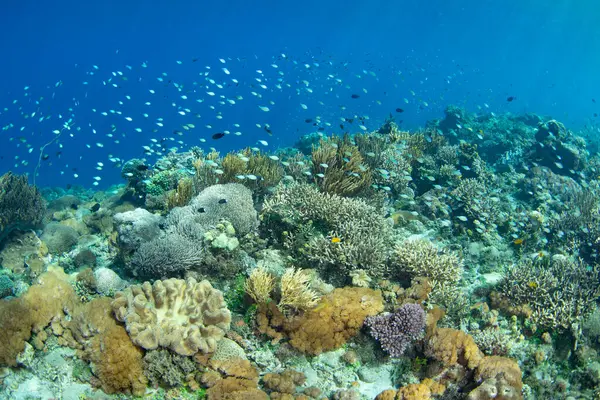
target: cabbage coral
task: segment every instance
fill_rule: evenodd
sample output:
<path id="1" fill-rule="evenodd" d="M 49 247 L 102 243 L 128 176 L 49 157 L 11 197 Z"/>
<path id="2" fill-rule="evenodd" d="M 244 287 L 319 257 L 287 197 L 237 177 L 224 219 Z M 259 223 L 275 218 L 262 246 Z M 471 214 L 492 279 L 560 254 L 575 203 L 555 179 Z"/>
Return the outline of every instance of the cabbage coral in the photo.
<path id="1" fill-rule="evenodd" d="M 170 279 L 163 281 L 156 281 L 152 286 L 148 281 L 141 285 L 134 285 L 116 294 L 112 306 L 116 317 L 119 321 L 124 322 L 133 342 L 141 347 L 151 350 L 159 347 L 166 347 L 181 355 L 192 355 L 200 351 L 204 353 L 214 352 L 219 340 L 223 338 L 230 325 L 231 316 L 220 291 L 214 289 L 208 281 L 196 282 L 192 277 L 186 280 Z"/>

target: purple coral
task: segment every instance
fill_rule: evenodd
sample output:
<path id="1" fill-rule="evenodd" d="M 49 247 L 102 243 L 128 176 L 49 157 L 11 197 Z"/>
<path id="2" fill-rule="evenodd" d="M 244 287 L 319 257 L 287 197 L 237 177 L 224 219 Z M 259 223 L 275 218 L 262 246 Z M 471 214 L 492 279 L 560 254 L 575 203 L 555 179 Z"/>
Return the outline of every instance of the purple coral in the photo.
<path id="1" fill-rule="evenodd" d="M 365 323 L 370 329 L 371 336 L 380 342 L 382 348 L 392 357 L 401 357 L 409 344 L 420 336 L 424 329 L 425 325 L 425 313 L 422 307 L 417 304 L 406 304 L 397 309 L 394 313 L 369 317 L 366 318 Z"/>

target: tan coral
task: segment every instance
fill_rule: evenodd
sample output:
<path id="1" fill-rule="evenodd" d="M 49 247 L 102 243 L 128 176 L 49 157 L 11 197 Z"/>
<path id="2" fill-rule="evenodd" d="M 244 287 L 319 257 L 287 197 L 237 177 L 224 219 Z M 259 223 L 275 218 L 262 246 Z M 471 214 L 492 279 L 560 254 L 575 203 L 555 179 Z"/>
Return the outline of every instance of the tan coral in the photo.
<path id="1" fill-rule="evenodd" d="M 431 391 L 428 386 L 422 383 L 417 384 L 411 384 L 401 387 L 398 391 L 396 395 L 396 400 L 424 400 L 431 399 Z"/>
<path id="2" fill-rule="evenodd" d="M 112 306 L 115 315 L 118 320 L 125 323 L 130 336 L 134 343 L 148 350 L 165 347 L 179 354 L 189 356 L 198 352 L 209 353 L 215 351 L 217 343 L 230 327 L 231 315 L 225 304 L 222 292 L 213 288 L 211 284 L 205 280 L 198 282 L 192 278 L 185 280 L 171 278 L 163 281 L 157 281 L 151 285 L 148 281 L 141 285 L 134 285 L 116 294 Z"/>

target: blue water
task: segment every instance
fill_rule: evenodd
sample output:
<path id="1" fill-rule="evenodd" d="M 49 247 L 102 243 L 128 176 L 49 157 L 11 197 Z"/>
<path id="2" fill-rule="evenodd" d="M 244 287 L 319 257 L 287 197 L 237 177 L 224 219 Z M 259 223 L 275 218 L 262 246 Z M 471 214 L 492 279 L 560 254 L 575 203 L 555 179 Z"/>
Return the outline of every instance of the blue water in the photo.
<path id="1" fill-rule="evenodd" d="M 90 187 L 98 175 L 100 188 L 120 182 L 119 169 L 109 158 L 126 159 L 145 156 L 142 146 L 167 138 L 167 147 L 212 146 L 221 151 L 257 145 L 257 140 L 268 140 L 270 150 L 293 144 L 299 136 L 318 129 L 304 120 L 319 117 L 325 133 L 359 132 L 358 121 L 340 128 L 340 117 L 368 116 L 363 127 L 375 130 L 391 112 L 404 128 L 415 129 L 431 119 L 442 117 L 444 108 L 454 103 L 474 112 L 529 112 L 556 117 L 574 130 L 595 128 L 599 110 L 600 64 L 600 13 L 596 2 L 560 0 L 534 1 L 306 1 L 298 2 L 276 1 L 105 1 L 101 2 L 6 0 L 0 13 L 1 86 L 0 91 L 0 127 L 13 126 L 0 132 L 0 172 L 34 173 L 41 146 L 56 138 L 55 130 L 62 131 L 59 138 L 45 149 L 36 183 L 42 186 L 76 184 Z M 229 135 L 215 142 L 209 136 L 225 130 L 242 132 L 242 136 Z M 184 132 L 180 125 L 194 123 L 195 128 Z M 163 127 L 156 126 L 157 118 L 163 118 Z M 258 106 L 269 106 L 269 112 L 261 111 Z M 224 85 L 220 89 L 205 79 Z M 272 136 L 263 129 L 267 122 Z M 105 166 L 97 171 L 99 161 Z"/>

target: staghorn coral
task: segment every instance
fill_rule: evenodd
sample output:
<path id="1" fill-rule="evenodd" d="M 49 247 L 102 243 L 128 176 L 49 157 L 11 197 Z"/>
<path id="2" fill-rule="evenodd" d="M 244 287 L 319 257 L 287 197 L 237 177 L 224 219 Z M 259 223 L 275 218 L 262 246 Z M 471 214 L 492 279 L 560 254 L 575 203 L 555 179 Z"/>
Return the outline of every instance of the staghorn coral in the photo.
<path id="1" fill-rule="evenodd" d="M 455 284 L 461 277 L 463 271 L 462 260 L 455 254 L 451 252 L 437 249 L 430 241 L 422 239 L 408 240 L 400 244 L 395 246 L 392 259 L 396 267 L 398 272 L 408 274 L 411 278 L 418 277 L 427 277 L 435 292 L 436 287 Z"/>
<path id="2" fill-rule="evenodd" d="M 362 200 L 321 193 L 313 186 L 305 184 L 293 184 L 286 186 L 280 185 L 274 195 L 265 201 L 261 217 L 266 228 L 287 239 L 293 248 L 303 258 L 312 263 L 320 270 L 334 278 L 346 277 L 351 270 L 364 269 L 373 277 L 380 277 L 385 274 L 388 249 L 392 240 L 392 231 L 390 226 L 376 209 Z M 332 240 L 335 236 L 341 240 Z"/>
<path id="3" fill-rule="evenodd" d="M 221 292 L 213 288 L 207 280 L 196 282 L 192 277 L 186 280 L 170 279 L 163 281 L 156 281 L 152 286 L 148 281 L 141 285 L 134 285 L 116 294 L 112 306 L 118 320 L 125 323 L 132 340 L 136 344 L 148 350 L 165 347 L 181 355 L 192 355 L 199 351 L 205 353 L 214 352 L 218 342 L 229 328 L 231 316 L 226 306 Z"/>
<path id="4" fill-rule="evenodd" d="M 272 303 L 259 306 L 257 314 L 257 322 L 260 330 L 277 340 L 281 339 L 285 333 L 290 339 L 290 344 L 296 349 L 309 354 L 317 355 L 323 352 L 335 349 L 341 346 L 349 339 L 358 333 L 366 317 L 374 315 L 383 310 L 383 300 L 381 292 L 365 288 L 338 288 L 329 294 L 322 297 L 314 308 L 300 315 L 287 317 Z"/>
<path id="5" fill-rule="evenodd" d="M 551 260 L 545 259 L 525 260 L 508 268 L 505 276 L 497 288 L 497 293 L 492 296 L 495 306 L 501 307 L 510 312 L 514 312 L 525 307 L 530 311 L 530 317 L 539 327 L 552 329 L 560 331 L 571 331 L 576 338 L 580 335 L 580 331 L 583 320 L 595 309 L 597 300 L 600 296 L 600 285 L 599 281 L 600 271 L 598 265 L 590 268 L 581 261 L 574 262 L 562 257 L 556 257 Z"/>
<path id="6" fill-rule="evenodd" d="M 418 338 L 423 332 L 425 325 L 425 313 L 420 305 L 416 304 L 405 304 L 393 313 L 385 315 L 370 316 L 365 319 L 365 325 L 369 327 L 371 336 L 378 340 L 384 350 L 392 357 L 401 357 L 410 343 Z"/>
<path id="7" fill-rule="evenodd" d="M 36 228 L 41 221 L 45 211 L 45 205 L 41 195 L 36 187 L 28 184 L 26 176 L 18 176 L 8 172 L 0 177 L 0 242 L 12 231 L 16 229 L 24 230 Z"/>
<path id="8" fill-rule="evenodd" d="M 312 172 L 316 177 L 316 183 L 323 192 L 343 196 L 350 196 L 355 195 L 366 189 L 370 186 L 372 179 L 372 173 L 369 167 L 365 164 L 362 156 L 357 147 L 351 144 L 349 137 L 346 136 L 342 139 L 335 137 L 325 139 L 321 139 L 318 146 L 313 146 L 312 155 Z"/>

